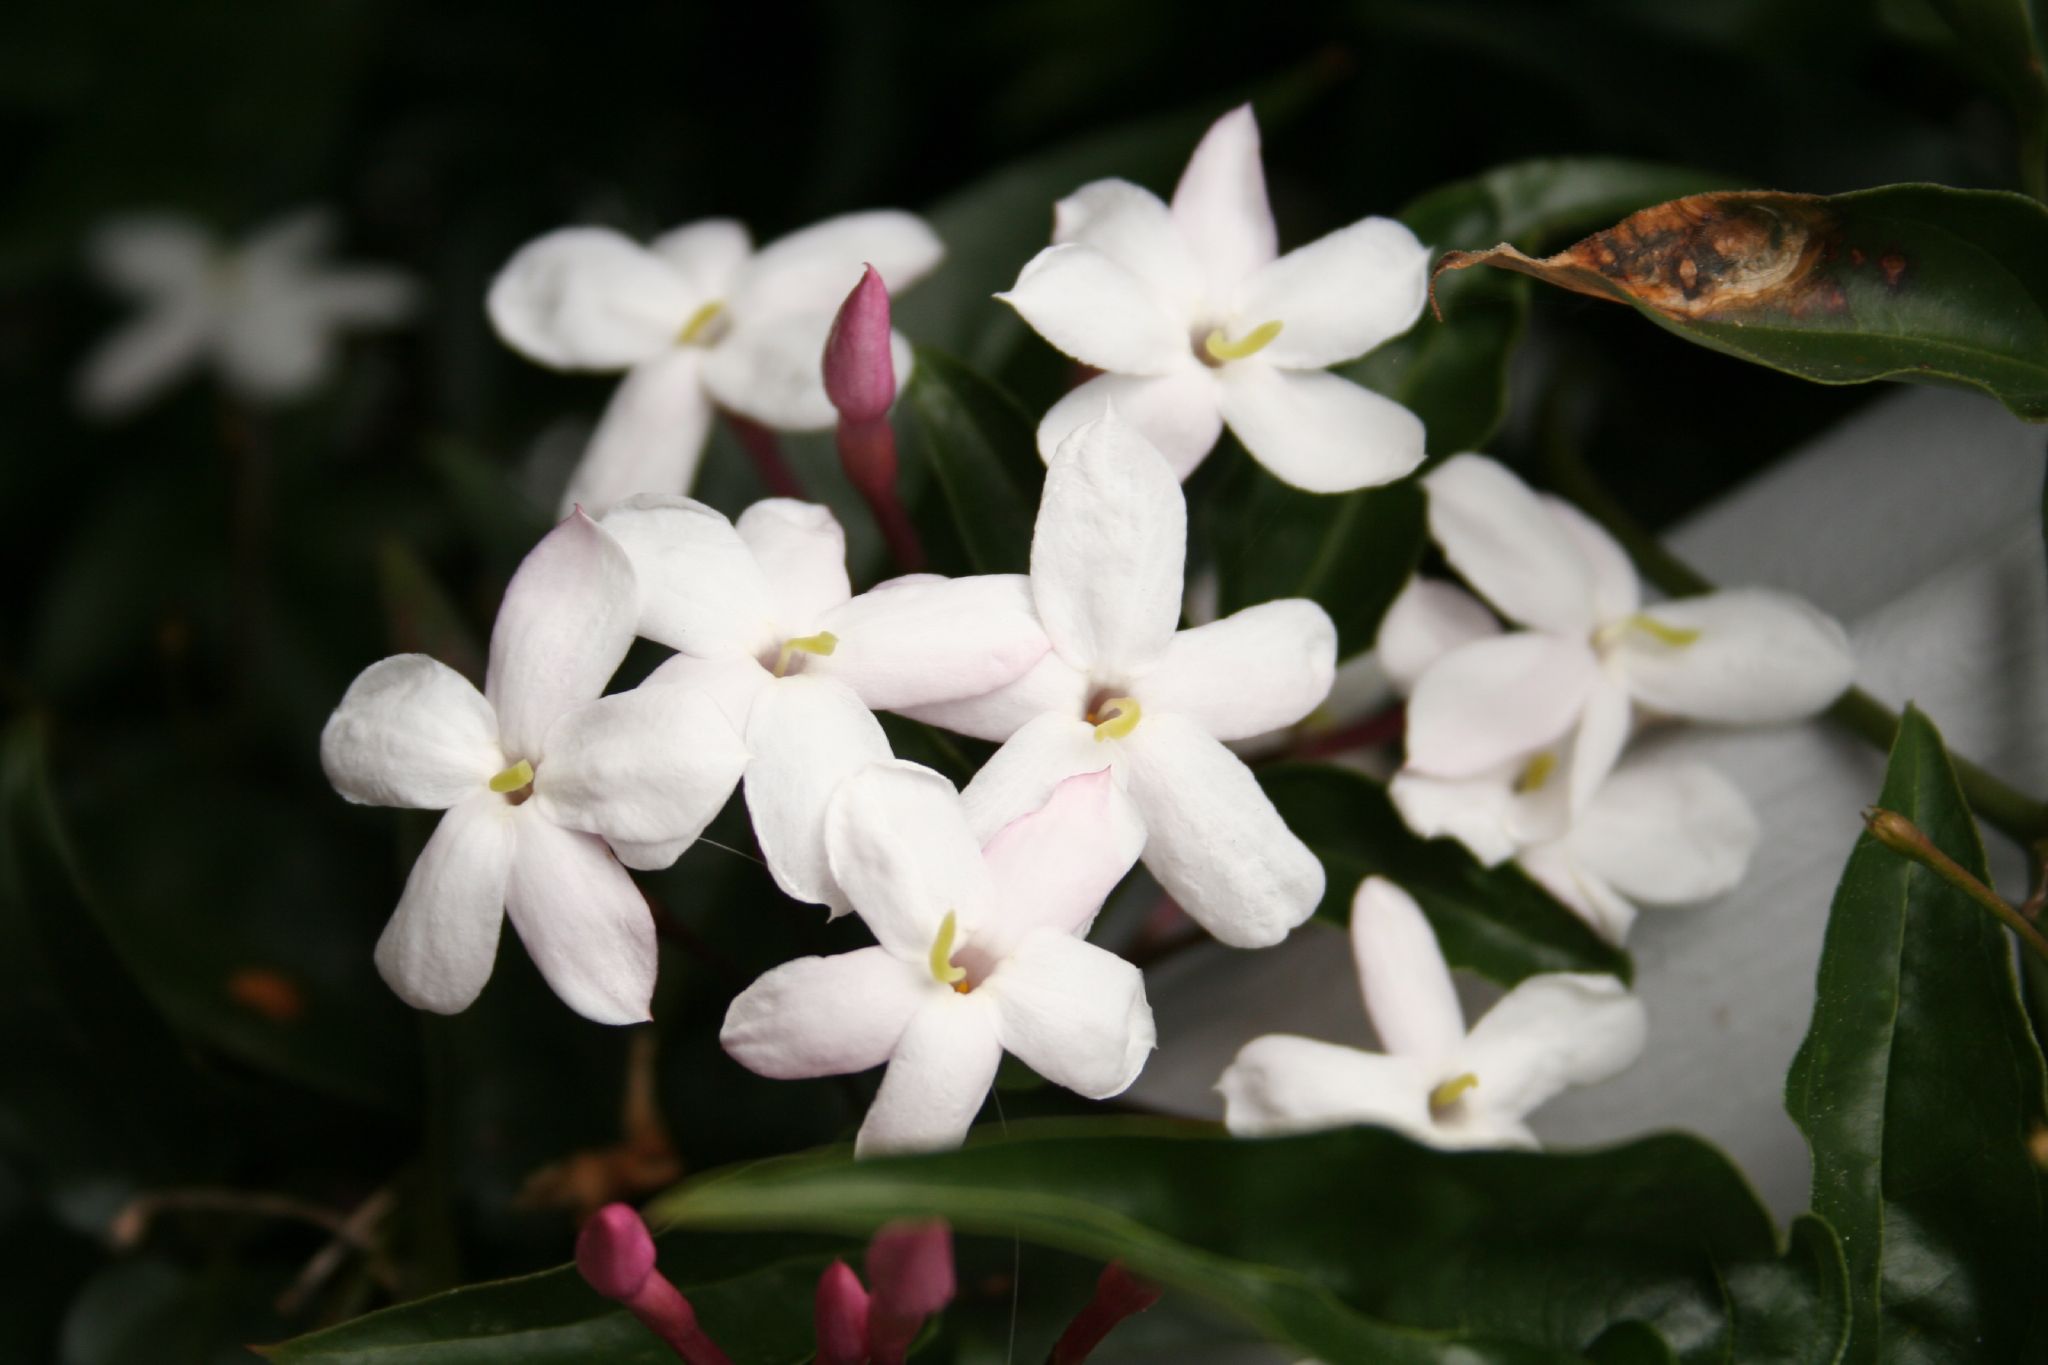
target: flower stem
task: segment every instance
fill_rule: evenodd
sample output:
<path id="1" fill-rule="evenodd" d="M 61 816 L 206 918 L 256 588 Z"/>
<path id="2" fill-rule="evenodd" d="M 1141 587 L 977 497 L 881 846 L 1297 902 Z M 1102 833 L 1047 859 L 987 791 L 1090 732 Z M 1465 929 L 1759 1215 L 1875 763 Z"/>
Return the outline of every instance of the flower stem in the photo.
<path id="1" fill-rule="evenodd" d="M 1985 884 L 1942 852 L 1913 822 L 1897 812 L 1873 806 L 1863 814 L 1870 834 L 1886 847 L 1935 873 L 1949 884 L 1980 904 L 2020 937 L 2034 954 L 2048 963 L 2048 941 L 2038 928 Z"/>
<path id="2" fill-rule="evenodd" d="M 1714 591 L 1716 586 L 1668 550 L 1621 506 L 1595 477 L 1581 456 L 1565 442 L 1551 442 L 1545 463 L 1552 487 L 1605 527 L 1625 549 L 1645 578 L 1672 596 L 1692 596 Z M 1958 755 L 1951 755 L 1967 803 L 1980 818 L 2026 847 L 2048 836 L 2048 804 L 2035 800 Z M 1862 688 L 1850 688 L 1825 713 L 1828 719 L 1881 750 L 1888 750 L 1897 734 L 1899 715 Z"/>
<path id="3" fill-rule="evenodd" d="M 803 499 L 805 495 L 800 484 L 782 451 L 780 442 L 774 432 L 762 424 L 727 409 L 723 414 L 729 427 L 754 464 L 756 472 L 770 496 Z"/>

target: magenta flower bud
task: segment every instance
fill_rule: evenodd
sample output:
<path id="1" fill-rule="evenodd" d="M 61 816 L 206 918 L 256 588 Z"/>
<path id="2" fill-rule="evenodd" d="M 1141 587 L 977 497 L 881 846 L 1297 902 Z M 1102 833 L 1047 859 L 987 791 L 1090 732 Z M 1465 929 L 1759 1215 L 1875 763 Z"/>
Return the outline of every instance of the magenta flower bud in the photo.
<path id="1" fill-rule="evenodd" d="M 1132 1276 L 1120 1262 L 1111 1262 L 1099 1278 L 1094 1297 L 1072 1321 L 1056 1343 L 1050 1357 L 1051 1365 L 1080 1365 L 1121 1321 L 1153 1306 L 1161 1296 L 1160 1288 Z"/>
<path id="2" fill-rule="evenodd" d="M 828 336 L 823 357 L 823 382 L 830 401 L 845 421 L 857 424 L 875 422 L 885 416 L 895 397 L 896 387 L 891 341 L 890 294 L 878 273 L 871 265 L 841 306 Z"/>
<path id="3" fill-rule="evenodd" d="M 817 1365 L 861 1365 L 868 1357 L 869 1296 L 853 1270 L 843 1261 L 835 1261 L 819 1278 L 815 1302 Z"/>
<path id="4" fill-rule="evenodd" d="M 869 1304 L 868 1347 L 872 1365 L 900 1365 L 927 1318 L 941 1310 L 955 1295 L 955 1278 L 950 1229 L 942 1220 L 897 1222 L 882 1227 L 871 1241 L 866 1258 L 867 1278 L 873 1290 Z"/>
<path id="5" fill-rule="evenodd" d="M 580 1275 L 599 1293 L 622 1304 L 645 1326 L 663 1340 L 686 1365 L 732 1365 L 728 1356 L 703 1332 L 687 1299 L 655 1269 L 656 1251 L 652 1237 L 637 1212 L 623 1203 L 614 1203 L 601 1208 L 578 1232 L 575 1261 Z"/>

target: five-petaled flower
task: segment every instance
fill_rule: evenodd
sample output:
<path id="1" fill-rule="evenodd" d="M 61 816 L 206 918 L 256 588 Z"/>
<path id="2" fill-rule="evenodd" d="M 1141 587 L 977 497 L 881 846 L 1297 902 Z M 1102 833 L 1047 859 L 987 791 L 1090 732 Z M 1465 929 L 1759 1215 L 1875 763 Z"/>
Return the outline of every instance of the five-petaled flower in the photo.
<path id="1" fill-rule="evenodd" d="M 1386 1126 L 1442 1148 L 1536 1146 L 1523 1118 L 1568 1086 L 1590 1084 L 1620 1073 L 1641 1054 L 1646 1029 L 1643 1006 L 1612 977 L 1571 973 L 1540 974 L 1521 981 L 1467 1032 L 1452 979 L 1426 917 L 1407 893 L 1379 877 L 1363 881 L 1353 900 L 1350 935 L 1367 1010 L 1384 1051 L 1376 1053 L 1291 1035 L 1265 1035 L 1246 1044 L 1220 1078 L 1226 1125 L 1234 1135 L 1261 1136 L 1364 1123 Z"/>
<path id="2" fill-rule="evenodd" d="M 890 761 L 869 766 L 845 781 L 831 802 L 825 838 L 833 872 L 879 944 L 836 956 L 799 958 L 770 971 L 732 1002 L 720 1037 L 728 1053 L 760 1075 L 794 1079 L 861 1071 L 886 1062 L 887 1072 L 857 1137 L 856 1152 L 865 1155 L 949 1148 L 961 1142 L 990 1088 L 1005 1049 L 1049 1080 L 1093 1099 L 1119 1094 L 1135 1080 L 1155 1042 L 1154 1026 L 1139 969 L 1082 938 L 1109 892 L 1138 856 L 1144 832 L 1106 770 L 1068 778 L 1039 809 L 1011 822 L 983 844 L 971 833 L 957 793 L 944 777 L 913 764 Z"/>
<path id="3" fill-rule="evenodd" d="M 1148 831 L 1145 864 L 1186 911 L 1224 943 L 1252 948 L 1277 942 L 1312 913 L 1325 888 L 1321 863 L 1287 827 L 1244 763 L 1223 744 L 1296 723 L 1326 696 L 1334 674 L 1335 632 L 1327 613 L 1305 598 L 1268 602 L 1193 629 L 1179 630 L 1186 544 L 1186 501 L 1169 465 L 1135 428 L 1107 418 L 1082 427 L 1064 441 L 1048 469 L 1031 552 L 1029 591 L 1052 647 L 1033 669 L 1005 688 L 958 703 L 912 708 L 910 715 L 978 737 L 1006 741 L 966 788 L 964 797 L 976 830 L 986 835 L 1042 804 L 1060 780 L 1108 764 L 1135 804 Z"/>
<path id="4" fill-rule="evenodd" d="M 1093 182 L 1057 204 L 1053 244 L 1031 260 L 1003 298 L 1050 343 L 1082 363 L 1107 372 L 1083 384 L 1045 413 L 1038 430 L 1038 449 L 1047 459 L 1075 429 L 1111 410 L 1141 429 L 1183 479 L 1208 455 L 1225 422 L 1252 456 L 1281 480 L 1312 492 L 1336 492 L 1392 481 L 1413 470 L 1424 455 L 1424 427 L 1407 408 L 1326 369 L 1365 354 L 1415 324 L 1426 296 L 1428 251 L 1403 224 L 1387 218 L 1366 218 L 1281 257 L 1265 187 L 1257 126 L 1249 105 L 1219 118 L 1196 149 L 1168 205 L 1135 184 L 1115 179 Z"/>
<path id="5" fill-rule="evenodd" d="M 484 691 L 428 656 L 407 653 L 373 664 L 354 681 L 321 734 L 322 765 L 335 788 L 351 802 L 446 811 L 421 853 L 376 950 L 376 964 L 395 992 L 415 1007 L 451 1014 L 469 1006 L 488 979 L 506 913 L 551 987 L 576 1011 L 602 1023 L 646 1020 L 656 972 L 655 933 L 648 906 L 617 857 L 637 867 L 664 867 L 697 837 L 731 792 L 746 756 L 717 703 L 687 688 L 647 687 L 601 696 L 633 638 L 639 591 L 626 554 L 601 528 L 577 510 L 538 543 L 509 583 L 494 627 Z"/>
<path id="6" fill-rule="evenodd" d="M 686 224 L 643 246 L 612 230 L 586 227 L 556 230 L 520 248 L 494 280 L 487 299 L 490 316 L 502 340 L 539 363 L 563 370 L 627 371 L 564 494 L 564 507 L 576 502 L 598 513 L 635 493 L 687 492 L 701 456 L 715 404 L 764 425 L 785 430 L 825 430 L 836 420 L 821 377 L 821 357 L 835 312 L 870 262 L 892 292 L 899 292 L 935 267 L 943 248 L 924 221 L 901 211 L 873 211 L 832 218 L 753 250 L 745 227 L 725 218 Z M 892 333 L 895 379 L 906 382 L 912 365 L 908 343 Z"/>
<path id="7" fill-rule="evenodd" d="M 412 316 L 417 289 L 411 278 L 386 267 L 329 265 L 324 259 L 335 233 L 334 219 L 324 211 L 307 209 L 267 224 L 234 249 L 226 249 L 196 221 L 171 213 L 115 218 L 96 231 L 88 244 L 88 264 L 106 284 L 142 304 L 142 315 L 111 337 L 89 357 L 78 378 L 77 400 L 89 414 L 107 419 L 139 408 L 201 363 L 212 362 L 229 391 L 247 402 L 275 405 L 318 388 L 334 367 L 337 338 L 344 331 L 393 325 Z"/>

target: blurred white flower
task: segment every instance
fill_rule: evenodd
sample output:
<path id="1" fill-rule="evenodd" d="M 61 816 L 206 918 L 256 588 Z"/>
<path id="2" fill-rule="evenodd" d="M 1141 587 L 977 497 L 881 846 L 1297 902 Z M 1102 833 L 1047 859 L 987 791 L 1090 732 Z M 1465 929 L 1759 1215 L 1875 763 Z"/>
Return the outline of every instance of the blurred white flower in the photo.
<path id="1" fill-rule="evenodd" d="M 1536 1147 L 1523 1118 L 1567 1087 L 1603 1081 L 1629 1067 L 1642 1052 L 1647 1028 L 1643 1006 L 1613 977 L 1570 973 L 1532 975 L 1510 991 L 1467 1032 L 1452 979 L 1430 926 L 1412 897 L 1390 882 L 1374 876 L 1363 881 L 1354 897 L 1350 935 L 1364 1000 L 1384 1052 L 1376 1053 L 1280 1033 L 1256 1038 L 1242 1048 L 1219 1080 L 1228 1130 L 1237 1135 L 1260 1136 L 1360 1124 L 1380 1124 L 1440 1148 Z"/>
<path id="2" fill-rule="evenodd" d="M 831 802 L 825 837 L 833 872 L 880 945 L 834 956 L 801 958 L 772 969 L 732 1002 L 721 1032 L 721 1044 L 739 1062 L 762 1075 L 791 1079 L 858 1072 L 886 1062 L 888 1070 L 856 1140 L 858 1156 L 958 1146 L 987 1095 L 1005 1049 L 1048 1080 L 1096 1100 L 1120 1093 L 1136 1079 L 1156 1041 L 1141 971 L 1083 938 L 1106 896 L 1137 858 L 1145 832 L 1106 770 L 1066 779 L 1045 804 L 978 844 L 951 783 L 926 768 L 890 760 L 865 768 L 845 781 Z"/>
<path id="3" fill-rule="evenodd" d="M 1424 456 L 1424 430 L 1418 418 L 1394 401 L 1327 371 L 1406 331 L 1419 317 L 1427 291 L 1428 250 L 1399 221 L 1366 218 L 1281 257 L 1264 181 L 1257 124 L 1249 104 L 1219 118 L 1196 149 L 1168 206 L 1144 188 L 1116 179 L 1092 182 L 1056 205 L 1054 244 L 1030 260 L 1004 299 L 1051 344 L 1080 362 L 1107 372 L 1079 386 L 1046 413 L 1038 429 L 1038 449 L 1047 460 L 1071 432 L 1111 410 L 1138 427 L 1184 479 L 1211 450 L 1225 422 L 1250 453 L 1279 479 L 1312 492 L 1342 491 L 1392 481 L 1412 471 Z"/>
<path id="4" fill-rule="evenodd" d="M 424 654 L 395 655 L 367 668 L 353 683 L 321 734 L 322 765 L 335 788 L 351 802 L 446 811 L 422 852 L 376 949 L 377 966 L 394 991 L 415 1007 L 451 1014 L 468 1007 L 488 980 L 505 914 L 557 995 L 578 1012 L 602 1023 L 645 1021 L 657 970 L 654 928 L 646 903 L 613 852 L 639 868 L 665 866 L 693 841 L 730 795 L 746 755 L 716 702 L 689 689 L 646 686 L 610 696 L 600 695 L 632 642 L 639 593 L 627 557 L 611 537 L 579 511 L 554 528 L 525 559 L 508 586 L 495 624 L 484 691 Z"/>
<path id="5" fill-rule="evenodd" d="M 1312 914 L 1325 888 L 1320 862 L 1288 829 L 1246 765 L 1223 744 L 1294 724 L 1326 697 L 1334 675 L 1336 636 L 1328 614 L 1306 598 L 1263 603 L 1207 625 L 1179 631 L 1186 544 L 1186 505 L 1170 466 L 1135 428 L 1109 418 L 1081 427 L 1065 440 L 1048 467 L 1031 553 L 1029 593 L 1052 649 L 1015 683 L 966 701 L 909 708 L 915 718 L 1004 744 L 962 793 L 974 827 L 985 836 L 1045 802 L 1060 780 L 1109 765 L 1148 829 L 1145 864 L 1185 911 L 1225 944 L 1269 947 Z"/>
<path id="6" fill-rule="evenodd" d="M 822 381 L 822 353 L 837 309 L 871 262 L 893 295 L 935 267 L 944 249 L 924 221 L 905 212 L 874 211 L 835 217 L 754 250 L 745 227 L 729 219 L 705 219 L 684 225 L 643 246 L 608 228 L 570 228 L 551 232 L 521 248 L 498 274 L 488 293 L 488 313 L 501 339 L 531 359 L 559 370 L 626 371 L 562 500 L 599 513 L 635 493 L 682 493 L 691 486 L 716 404 L 767 426 L 785 430 L 825 430 L 837 421 Z M 899 385 L 910 377 L 909 343 L 891 332 L 894 370 Z"/>
<path id="7" fill-rule="evenodd" d="M 269 405 L 294 399 L 320 387 L 334 368 L 340 333 L 399 324 L 414 314 L 418 292 L 413 279 L 387 267 L 329 264 L 325 259 L 337 230 L 332 214 L 310 209 L 274 221 L 234 248 L 224 247 L 196 221 L 169 213 L 113 219 L 96 230 L 88 243 L 88 265 L 107 286 L 141 304 L 142 314 L 94 350 L 78 375 L 76 401 L 91 416 L 112 419 L 143 406 L 192 370 L 211 363 L 230 392 L 251 403 Z"/>
<path id="8" fill-rule="evenodd" d="M 640 494 L 614 507 L 603 520 L 637 571 L 642 593 L 637 633 L 680 651 L 652 673 L 645 686 L 700 689 L 716 699 L 748 746 L 745 794 L 757 839 L 777 884 L 792 897 L 846 910 L 827 864 L 822 834 L 827 803 L 841 781 L 870 763 L 891 757 L 887 740 L 871 711 L 965 698 L 1005 685 L 1038 663 L 1049 647 L 1021 575 L 964 577 L 906 576 L 853 596 L 846 570 L 844 532 L 827 507 L 784 499 L 758 501 L 733 522 L 709 507 L 681 496 Z"/>

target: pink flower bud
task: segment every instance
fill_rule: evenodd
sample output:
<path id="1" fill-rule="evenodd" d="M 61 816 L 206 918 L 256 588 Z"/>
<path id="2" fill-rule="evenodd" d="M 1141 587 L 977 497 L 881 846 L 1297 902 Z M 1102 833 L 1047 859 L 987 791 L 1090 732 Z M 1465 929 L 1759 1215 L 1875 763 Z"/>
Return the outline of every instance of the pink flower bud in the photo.
<path id="1" fill-rule="evenodd" d="M 823 354 L 823 384 L 834 407 L 847 422 L 864 423 L 881 420 L 895 398 L 895 377 L 891 344 L 890 300 L 886 286 L 871 264 L 836 315 Z"/>
<path id="2" fill-rule="evenodd" d="M 731 1365 L 730 1360 L 702 1330 L 687 1299 L 655 1269 L 656 1250 L 652 1238 L 638 1213 L 623 1203 L 605 1205 L 583 1225 L 576 1242 L 576 1263 L 580 1274 L 597 1292 L 624 1305 L 645 1326 L 664 1341 L 685 1365 Z"/>
<path id="3" fill-rule="evenodd" d="M 1111 1262 L 1100 1276 L 1093 1299 L 1072 1321 L 1056 1343 L 1050 1358 L 1052 1365 L 1080 1365 L 1121 1321 L 1153 1306 L 1161 1296 L 1161 1289 L 1131 1275 L 1119 1262 Z"/>
<path id="4" fill-rule="evenodd" d="M 817 1365 L 861 1365 L 868 1357 L 869 1296 L 852 1269 L 843 1261 L 836 1261 L 820 1276 L 815 1301 Z"/>
<path id="5" fill-rule="evenodd" d="M 926 1319 L 952 1300 L 956 1288 L 950 1229 L 942 1220 L 897 1222 L 882 1227 L 871 1241 L 866 1258 L 867 1277 L 873 1291 L 869 1304 L 868 1345 L 872 1365 L 900 1365 Z"/>

